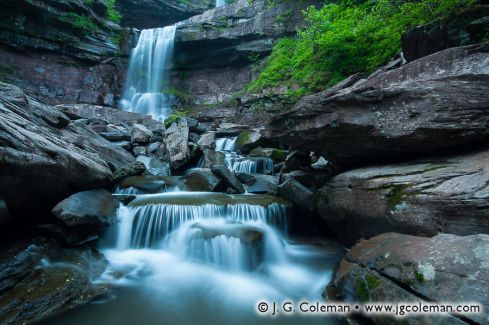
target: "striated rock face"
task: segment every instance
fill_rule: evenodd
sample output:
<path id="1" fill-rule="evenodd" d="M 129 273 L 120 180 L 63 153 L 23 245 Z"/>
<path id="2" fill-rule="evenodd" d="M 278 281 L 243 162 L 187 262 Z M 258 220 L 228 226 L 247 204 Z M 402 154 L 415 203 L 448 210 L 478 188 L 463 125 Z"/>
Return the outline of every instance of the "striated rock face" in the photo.
<path id="1" fill-rule="evenodd" d="M 363 237 L 368 238 L 386 232 L 400 232 L 413 235 L 432 236 L 440 232 L 462 235 L 489 233 L 489 208 L 488 204 L 489 194 L 489 150 L 461 156 L 448 158 L 426 159 L 421 161 L 403 164 L 371 167 L 356 169 L 338 175 L 326 182 L 319 192 L 317 210 L 321 216 L 338 235 L 341 240 L 350 244 Z"/>
<path id="2" fill-rule="evenodd" d="M 119 39 L 121 28 L 116 24 L 106 19 L 107 6 L 104 0 L 91 1 L 75 0 L 52 0 L 48 1 L 26 0 L 2 0 L 3 9 L 0 18 L 3 23 L 0 27 L 0 80 L 18 85 L 28 93 L 37 97 L 49 104 L 58 104 L 63 102 L 95 104 L 113 106 L 120 91 L 122 76 L 126 63 L 120 58 Z"/>
<path id="3" fill-rule="evenodd" d="M 140 29 L 147 29 L 168 26 L 196 15 L 200 14 L 209 9 L 213 8 L 215 4 L 215 0 L 190 0 L 186 1 L 172 0 L 117 0 L 117 6 L 123 17 L 121 24 L 123 26 L 134 27 Z"/>
<path id="4" fill-rule="evenodd" d="M 489 49 L 487 45 L 449 49 L 415 61 L 396 69 L 375 74 L 367 80 L 360 80 L 352 85 L 346 84 L 324 92 L 305 97 L 299 101 L 291 111 L 276 116 L 270 125 L 268 137 L 299 149 L 309 149 L 324 157 L 329 161 L 346 167 L 381 161 L 410 158 L 419 153 L 442 152 L 457 147 L 477 144 L 489 138 Z"/>
<path id="5" fill-rule="evenodd" d="M 18 88 L 9 84 L 0 83 L 0 168 L 3 172 L 0 176 L 0 195 L 6 202 L 11 215 L 22 215 L 34 219 L 44 212 L 48 211 L 58 202 L 75 191 L 108 184 L 112 175 L 111 168 L 119 167 L 131 162 L 134 158 L 121 148 L 117 147 L 87 128 L 70 123 L 68 117 L 52 107 L 44 105 L 27 96 Z"/>
<path id="6" fill-rule="evenodd" d="M 387 302 L 391 303 L 402 302 L 424 302 L 443 303 L 448 302 L 459 303 L 478 302 L 485 310 L 481 313 L 467 314 L 463 315 L 449 314 L 445 316 L 411 316 L 404 319 L 406 324 L 463 324 L 472 323 L 485 324 L 487 320 L 487 309 L 489 305 L 489 298 L 487 294 L 489 278 L 488 264 L 489 260 L 489 235 L 475 235 L 463 237 L 453 235 L 443 234 L 430 238 L 412 236 L 394 233 L 387 233 L 356 244 L 342 261 L 335 275 L 334 283 L 341 297 L 350 302 Z M 385 315 L 369 315 L 375 324 L 398 324 L 399 320 Z"/>
<path id="7" fill-rule="evenodd" d="M 401 39 L 402 45 L 402 51 L 406 60 L 411 61 L 434 53 L 441 50 L 452 47 L 474 44 L 482 41 L 485 32 L 489 27 L 489 5 L 481 5 L 472 6 L 472 7 L 453 16 L 443 19 L 434 21 L 428 24 L 416 27 L 403 34 Z"/>
<path id="8" fill-rule="evenodd" d="M 172 168 L 177 169 L 183 166 L 187 162 L 190 157 L 190 152 L 188 144 L 189 140 L 189 128 L 186 119 L 180 117 L 176 122 L 172 123 L 170 127 L 165 130 L 164 134 L 163 145 L 166 159 L 170 162 Z"/>

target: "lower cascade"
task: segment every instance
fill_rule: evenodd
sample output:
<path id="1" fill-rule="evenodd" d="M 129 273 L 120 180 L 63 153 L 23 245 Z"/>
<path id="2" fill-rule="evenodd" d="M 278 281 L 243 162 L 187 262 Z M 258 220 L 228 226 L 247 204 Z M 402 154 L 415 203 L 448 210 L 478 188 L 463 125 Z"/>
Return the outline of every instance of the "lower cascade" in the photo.
<path id="1" fill-rule="evenodd" d="M 110 283 L 116 288 L 114 297 L 73 312 L 54 322 L 76 324 L 92 320 L 96 323 L 103 319 L 105 324 L 232 324 L 266 324 L 278 322 L 282 324 L 298 324 L 304 321 L 304 314 L 292 314 L 282 317 L 262 316 L 257 310 L 257 304 L 261 301 L 281 303 L 285 300 L 294 302 L 309 301 L 323 301 L 321 294 L 326 284 L 331 280 L 333 267 L 337 262 L 342 250 L 331 244 L 316 246 L 295 243 L 288 236 L 291 207 L 289 202 L 271 195 L 249 194 L 232 194 L 209 192 L 182 192 L 178 186 L 167 188 L 162 186 L 155 194 L 142 194 L 132 186 L 138 179 L 120 184 L 127 188 L 116 187 L 116 195 L 130 197 L 131 201 L 118 207 L 117 224 L 106 234 L 102 249 L 109 262 L 109 266 L 100 281 Z M 308 323 L 336 324 L 336 319 L 321 316 L 308 318 Z M 218 149 L 229 149 L 228 154 L 235 154 L 232 140 L 218 140 Z M 152 176 L 146 176 L 145 186 L 151 187 L 162 179 Z M 121 314 L 122 306 L 127 306 L 127 311 Z"/>

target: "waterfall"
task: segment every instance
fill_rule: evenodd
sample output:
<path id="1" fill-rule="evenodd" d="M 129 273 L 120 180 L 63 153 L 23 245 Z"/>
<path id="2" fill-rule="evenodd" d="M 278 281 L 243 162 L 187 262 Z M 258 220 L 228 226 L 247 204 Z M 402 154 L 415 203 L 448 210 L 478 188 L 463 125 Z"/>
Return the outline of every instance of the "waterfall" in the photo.
<path id="1" fill-rule="evenodd" d="M 237 136 L 232 138 L 220 138 L 216 139 L 216 151 L 222 151 L 225 155 L 225 162 L 227 167 L 232 171 L 237 172 L 241 172 L 253 174 L 273 174 L 273 159 L 266 157 L 255 157 L 247 158 L 234 152 Z"/>
<path id="2" fill-rule="evenodd" d="M 216 139 L 216 151 L 230 151 L 228 152 L 234 151 L 235 147 L 235 144 L 237 137 L 233 137 L 235 138 L 220 138 Z"/>
<path id="3" fill-rule="evenodd" d="M 215 5 L 215 7 L 219 7 L 227 4 L 226 1 L 227 0 L 216 0 Z"/>
<path id="4" fill-rule="evenodd" d="M 120 103 L 123 110 L 152 115 L 155 119 L 162 120 L 168 117 L 172 105 L 173 97 L 169 88 L 169 77 L 172 59 L 176 26 L 175 25 L 162 28 L 151 29 L 142 31 L 137 45 L 131 55 L 123 97 Z"/>

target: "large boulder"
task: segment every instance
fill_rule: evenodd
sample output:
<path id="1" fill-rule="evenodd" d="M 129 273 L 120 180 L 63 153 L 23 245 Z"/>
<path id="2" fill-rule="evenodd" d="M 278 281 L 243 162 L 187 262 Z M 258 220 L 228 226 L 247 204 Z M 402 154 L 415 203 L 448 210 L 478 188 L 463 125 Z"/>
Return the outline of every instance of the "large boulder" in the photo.
<path id="1" fill-rule="evenodd" d="M 187 171 L 180 179 L 183 185 L 183 189 L 187 191 L 206 192 L 218 192 L 226 189 L 223 180 L 215 175 L 210 169 L 206 168 L 195 168 Z"/>
<path id="2" fill-rule="evenodd" d="M 354 169 L 338 175 L 327 181 L 320 191 L 317 208 L 318 212 L 343 242 L 351 243 L 362 237 L 368 238 L 382 233 L 391 231 L 424 236 L 433 236 L 440 232 L 462 235 L 489 233 L 489 208 L 487 204 L 489 196 L 489 151 L 482 151 L 466 155 L 448 158 L 425 159 L 419 162 Z"/>
<path id="3" fill-rule="evenodd" d="M 149 143 L 152 136 L 154 135 L 152 131 L 147 128 L 146 126 L 139 124 L 134 124 L 130 131 L 131 142 L 134 143 L 143 144 L 147 144 Z"/>
<path id="4" fill-rule="evenodd" d="M 100 189 L 102 190 L 91 190 L 77 193 L 67 198 L 59 203 L 53 208 L 52 212 L 54 216 L 62 221 L 66 226 L 92 226 L 103 227 L 113 225 L 116 220 L 116 210 L 118 205 L 117 200 L 113 198 L 111 193 L 106 190 Z"/>
<path id="5" fill-rule="evenodd" d="M 410 315 L 402 319 L 408 324 L 487 324 L 489 301 L 487 293 L 489 289 L 489 235 L 475 235 L 463 237 L 452 235 L 442 234 L 429 238 L 392 233 L 387 233 L 359 243 L 352 248 L 340 264 L 333 282 L 341 298 L 351 303 L 365 302 L 412 303 L 446 303 L 457 304 L 478 303 L 482 308 L 482 312 L 469 314 L 421 315 Z M 399 324 L 399 319 L 392 316 L 365 314 L 376 324 Z"/>
<path id="6" fill-rule="evenodd" d="M 223 180 L 226 185 L 234 190 L 239 194 L 241 194 L 245 192 L 245 190 L 243 186 L 233 173 L 224 165 L 220 165 L 216 166 L 213 166 L 211 169 L 212 172 Z"/>
<path id="7" fill-rule="evenodd" d="M 93 281 L 101 276 L 107 266 L 107 262 L 103 256 L 95 250 L 86 247 L 65 249 L 52 242 L 39 242 L 19 251 L 19 247 L 12 247 L 10 256 L 3 256 L 0 266 L 0 324 L 28 324 L 39 323 L 53 318 L 71 309 L 85 305 L 94 299 L 108 293 L 108 286 Z"/>
<path id="8" fill-rule="evenodd" d="M 114 145 L 87 128 L 73 124 L 66 124 L 66 116 L 50 106 L 46 106 L 27 96 L 18 88 L 0 82 L 0 197 L 5 200 L 12 216 L 22 216 L 34 218 L 48 212 L 56 203 L 71 194 L 81 190 L 108 185 L 112 176 L 111 169 L 126 165 L 135 159 L 123 149 Z"/>
<path id="9" fill-rule="evenodd" d="M 405 59 L 411 61 L 451 47 L 463 46 L 478 43 L 482 41 L 486 31 L 489 29 L 489 5 L 484 5 L 481 4 L 472 6 L 453 15 L 435 20 L 427 24 L 416 27 L 404 33 L 401 38 L 402 50 Z"/>
<path id="10" fill-rule="evenodd" d="M 181 118 L 171 124 L 169 128 L 165 130 L 164 134 L 163 143 L 165 154 L 165 158 L 170 162 L 172 169 L 177 169 L 181 167 L 186 163 L 187 163 L 190 157 L 190 152 L 188 143 L 189 141 L 189 128 L 187 124 L 186 119 Z"/>
<path id="11" fill-rule="evenodd" d="M 346 88 L 340 87 L 305 97 L 298 102 L 292 110 L 276 116 L 270 125 L 268 137 L 301 150 L 310 150 L 332 162 L 346 167 L 375 162 L 405 158 L 411 158 L 415 155 L 433 152 L 444 152 L 449 149 L 482 143 L 489 138 L 489 45 L 475 46 L 448 49 L 420 59 L 393 70 L 378 73 L 366 80 L 361 80 Z"/>

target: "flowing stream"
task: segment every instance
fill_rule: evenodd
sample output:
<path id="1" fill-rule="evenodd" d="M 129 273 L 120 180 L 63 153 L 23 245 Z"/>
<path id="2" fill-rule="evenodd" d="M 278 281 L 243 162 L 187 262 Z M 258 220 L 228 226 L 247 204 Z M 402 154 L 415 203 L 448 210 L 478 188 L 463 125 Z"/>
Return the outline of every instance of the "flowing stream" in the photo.
<path id="1" fill-rule="evenodd" d="M 140 36 L 138 43 L 131 55 L 123 97 L 120 103 L 121 108 L 124 110 L 152 115 L 155 119 L 163 120 L 169 116 L 173 99 L 172 91 L 169 87 L 169 74 L 171 67 L 173 53 L 176 25 L 166 27 L 146 30 L 142 30 Z"/>

